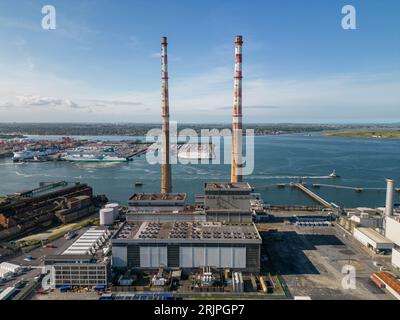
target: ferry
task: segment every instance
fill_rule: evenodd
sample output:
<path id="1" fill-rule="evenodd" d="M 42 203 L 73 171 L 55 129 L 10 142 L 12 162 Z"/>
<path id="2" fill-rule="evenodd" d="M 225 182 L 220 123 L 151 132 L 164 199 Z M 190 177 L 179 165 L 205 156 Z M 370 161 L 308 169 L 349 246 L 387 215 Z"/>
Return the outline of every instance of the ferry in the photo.
<path id="1" fill-rule="evenodd" d="M 54 153 L 55 152 L 51 149 L 48 149 L 44 150 L 27 150 L 16 152 L 13 153 L 13 162 L 17 162 L 30 160 L 39 158 L 40 157 L 45 157 L 50 155 Z"/>
<path id="2" fill-rule="evenodd" d="M 81 147 L 68 152 L 62 156 L 62 160 L 73 162 L 126 162 L 129 160 L 125 157 L 119 156 L 112 147 L 105 148 L 105 149 L 101 148 L 91 147 Z"/>
<path id="3" fill-rule="evenodd" d="M 62 160 L 73 162 L 124 162 L 128 161 L 127 158 L 120 157 L 115 155 L 97 154 L 78 153 L 76 154 L 69 154 L 61 158 L 64 159 Z"/>
<path id="4" fill-rule="evenodd" d="M 178 153 L 178 157 L 182 159 L 193 160 L 203 160 L 201 159 L 211 160 L 215 158 L 214 149 L 214 148 L 213 144 L 185 144 L 179 149 Z"/>

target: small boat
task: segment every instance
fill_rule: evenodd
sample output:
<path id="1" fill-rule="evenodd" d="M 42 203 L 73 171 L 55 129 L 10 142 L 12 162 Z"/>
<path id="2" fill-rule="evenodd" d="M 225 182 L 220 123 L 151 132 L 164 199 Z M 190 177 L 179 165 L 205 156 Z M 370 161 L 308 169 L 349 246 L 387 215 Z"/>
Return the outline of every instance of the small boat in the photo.
<path id="1" fill-rule="evenodd" d="M 135 182 L 135 186 L 141 186 L 144 184 L 141 182 Z"/>
<path id="2" fill-rule="evenodd" d="M 330 175 L 329 173 L 329 177 L 332 178 L 339 178 L 340 176 L 336 174 L 336 172 L 334 169 Z"/>

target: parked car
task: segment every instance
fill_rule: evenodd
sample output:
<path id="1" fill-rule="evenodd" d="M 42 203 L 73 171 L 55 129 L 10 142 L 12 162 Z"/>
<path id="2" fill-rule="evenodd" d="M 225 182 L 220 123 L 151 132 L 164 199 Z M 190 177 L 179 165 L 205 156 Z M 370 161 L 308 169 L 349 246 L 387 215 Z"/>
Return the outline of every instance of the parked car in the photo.
<path id="1" fill-rule="evenodd" d="M 72 239 L 77 236 L 77 232 L 73 231 L 71 231 L 66 234 L 64 236 L 65 239 L 68 240 Z"/>

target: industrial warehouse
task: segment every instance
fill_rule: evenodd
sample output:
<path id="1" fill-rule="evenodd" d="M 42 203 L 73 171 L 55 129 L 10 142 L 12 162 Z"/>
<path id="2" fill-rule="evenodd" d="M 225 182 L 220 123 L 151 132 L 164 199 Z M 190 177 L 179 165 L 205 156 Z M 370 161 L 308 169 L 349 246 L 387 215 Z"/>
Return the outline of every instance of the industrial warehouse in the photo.
<path id="1" fill-rule="evenodd" d="M 9 239 L 22 234 L 33 231 L 41 227 L 49 225 L 57 221 L 60 223 L 68 223 L 96 212 L 96 207 L 100 206 L 108 200 L 103 196 L 94 196 L 92 188 L 86 184 L 74 183 L 70 183 L 63 181 L 52 183 L 42 183 L 39 187 L 4 197 L 0 197 L 0 240 Z"/>

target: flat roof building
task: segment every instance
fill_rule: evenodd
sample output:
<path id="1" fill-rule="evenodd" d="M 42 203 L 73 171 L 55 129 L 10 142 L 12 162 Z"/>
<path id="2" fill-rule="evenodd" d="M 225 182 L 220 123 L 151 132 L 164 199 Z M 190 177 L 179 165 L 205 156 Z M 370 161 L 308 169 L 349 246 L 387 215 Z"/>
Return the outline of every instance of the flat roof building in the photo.
<path id="1" fill-rule="evenodd" d="M 128 201 L 129 209 L 131 211 L 180 211 L 184 209 L 186 200 L 186 193 L 136 193 L 130 197 Z"/>
<path id="2" fill-rule="evenodd" d="M 400 246 L 400 216 L 386 216 L 385 219 L 385 236 L 392 241 L 398 246 Z"/>
<path id="3" fill-rule="evenodd" d="M 193 208 L 187 208 L 180 211 L 156 211 L 158 210 L 150 211 L 128 211 L 126 215 L 126 220 L 129 222 L 137 222 L 152 221 L 157 222 L 180 221 L 206 221 L 206 214 L 204 210 Z"/>
<path id="4" fill-rule="evenodd" d="M 219 222 L 142 222 L 138 223 L 125 223 L 112 239 L 112 252 L 113 256 L 112 263 L 113 267 L 122 269 L 143 268 L 156 269 L 160 267 L 189 269 L 207 266 L 218 268 L 225 268 L 236 269 L 251 272 L 259 272 L 260 266 L 260 248 L 262 240 L 254 224 L 226 224 Z"/>
<path id="5" fill-rule="evenodd" d="M 234 183 L 230 182 L 207 182 L 204 186 L 205 194 L 244 194 L 249 195 L 253 190 L 251 186 L 246 182 L 238 182 Z"/>
<path id="6" fill-rule="evenodd" d="M 109 245 L 110 232 L 104 228 L 99 227 L 97 228 L 91 228 L 87 231 L 62 253 L 58 255 L 50 255 L 46 257 L 44 262 L 46 266 L 53 266 L 53 274 L 56 287 L 65 285 L 78 286 L 86 286 L 107 285 L 110 272 L 110 258 L 104 254 L 103 248 Z"/>
<path id="7" fill-rule="evenodd" d="M 110 235 L 110 232 L 105 228 L 91 228 L 81 236 L 69 247 L 61 255 L 69 255 L 80 254 L 84 255 L 89 254 L 93 254 L 106 242 Z"/>
<path id="8" fill-rule="evenodd" d="M 392 264 L 395 268 L 400 269 L 400 247 L 394 247 L 392 251 L 392 261 L 391 259 Z"/>
<path id="9" fill-rule="evenodd" d="M 228 182 L 214 182 L 212 183 L 205 183 L 204 188 L 204 209 L 206 212 L 208 221 L 216 221 L 237 223 L 246 222 L 252 222 L 252 212 L 251 207 L 252 193 L 253 189 L 247 182 L 238 182 L 234 183 Z"/>
<path id="10" fill-rule="evenodd" d="M 355 228 L 353 232 L 353 235 L 355 239 L 356 239 L 364 245 L 369 248 L 372 249 L 377 252 L 382 251 L 391 251 L 394 246 L 393 242 L 392 242 L 376 231 L 370 228 L 364 228 L 360 227 L 362 228 Z"/>
<path id="11" fill-rule="evenodd" d="M 204 210 L 193 207 L 186 204 L 186 193 L 171 193 L 167 194 L 155 193 L 136 193 L 128 200 L 129 206 L 128 212 L 126 214 L 126 220 L 130 222 L 157 221 L 157 222 L 178 221 L 206 221 L 206 216 Z"/>

